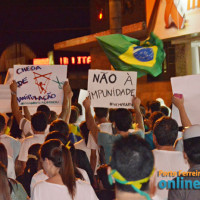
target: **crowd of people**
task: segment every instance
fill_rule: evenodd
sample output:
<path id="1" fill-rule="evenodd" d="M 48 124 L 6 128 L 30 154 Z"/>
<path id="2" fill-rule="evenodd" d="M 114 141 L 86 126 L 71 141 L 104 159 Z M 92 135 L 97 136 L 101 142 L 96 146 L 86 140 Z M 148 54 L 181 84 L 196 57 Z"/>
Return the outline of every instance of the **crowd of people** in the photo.
<path id="1" fill-rule="evenodd" d="M 86 116 L 82 116 L 82 106 L 77 103 L 72 104 L 73 93 L 68 82 L 63 84 L 63 101 L 61 113 L 52 112 L 47 105 L 39 105 L 35 114 L 31 115 L 27 107 L 19 108 L 17 100 L 17 85 L 15 81 L 10 85 L 11 95 L 11 103 L 12 113 L 0 114 L 0 200 L 24 200 L 28 199 L 37 200 L 64 200 L 68 199 L 79 200 L 115 200 L 129 199 L 180 200 L 199 199 L 200 193 L 200 188 L 185 187 L 183 179 L 194 183 L 199 180 L 200 164 L 200 125 L 192 125 L 184 108 L 184 98 L 173 96 L 172 102 L 179 110 L 182 125 L 180 128 L 176 121 L 170 117 L 170 108 L 160 105 L 160 101 L 151 101 L 145 106 L 141 105 L 141 100 L 137 97 L 133 97 L 132 102 L 134 109 L 117 108 L 119 109 L 94 108 L 94 117 L 91 111 L 91 100 L 87 97 L 83 103 Z M 187 173 L 196 173 L 191 176 L 183 176 Z M 196 185 L 200 185 L 199 181 Z"/>

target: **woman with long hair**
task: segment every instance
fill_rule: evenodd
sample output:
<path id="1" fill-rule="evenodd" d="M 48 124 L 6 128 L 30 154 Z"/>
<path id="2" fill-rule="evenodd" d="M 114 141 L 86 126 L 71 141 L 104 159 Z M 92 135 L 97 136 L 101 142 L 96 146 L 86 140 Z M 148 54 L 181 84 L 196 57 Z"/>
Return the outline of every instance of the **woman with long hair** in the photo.
<path id="1" fill-rule="evenodd" d="M 21 184 L 17 181 L 13 179 L 7 177 L 7 173 L 6 176 L 7 180 L 6 182 L 4 175 L 2 167 L 1 169 L 2 171 L 0 179 L 1 183 L 0 184 L 1 189 L 0 190 L 3 188 L 6 190 L 7 187 L 9 192 L 8 198 L 10 196 L 12 200 L 25 200 L 29 199 L 29 198 L 26 192 Z M 0 165 L 3 165 L 6 172 L 6 169 L 8 165 L 7 152 L 5 147 L 1 142 L 0 145 L 0 163 L 3 163 Z M 4 184 L 6 185 L 2 187 L 2 184 Z M 0 198 L 1 196 L 1 190 L 0 192 Z M 8 188 L 7 186 L 7 181 L 8 182 Z M 5 191 L 7 195 L 7 191 Z M 5 200 L 7 200 L 6 198 Z M 3 200 L 3 197 L 2 198 Z"/>
<path id="2" fill-rule="evenodd" d="M 0 199 L 3 200 L 11 200 L 10 191 L 9 183 L 8 181 L 6 169 L 5 164 L 4 166 L 2 162 L 0 162 Z"/>
<path id="3" fill-rule="evenodd" d="M 38 171 L 39 163 L 39 150 L 41 145 L 39 144 L 32 144 L 28 151 L 28 158 L 25 169 L 23 174 L 17 177 L 17 181 L 19 181 L 23 186 L 29 196 L 30 196 L 30 187 L 32 176 Z"/>
<path id="4" fill-rule="evenodd" d="M 58 140 L 54 139 L 46 141 L 41 147 L 40 153 L 42 165 L 49 178 L 45 181 L 42 181 L 36 184 L 33 191 L 33 200 L 42 200 L 46 199 L 51 200 L 65 200 L 69 199 L 78 200 L 96 200 L 98 199 L 91 185 L 77 178 L 76 180 L 70 151 Z"/>

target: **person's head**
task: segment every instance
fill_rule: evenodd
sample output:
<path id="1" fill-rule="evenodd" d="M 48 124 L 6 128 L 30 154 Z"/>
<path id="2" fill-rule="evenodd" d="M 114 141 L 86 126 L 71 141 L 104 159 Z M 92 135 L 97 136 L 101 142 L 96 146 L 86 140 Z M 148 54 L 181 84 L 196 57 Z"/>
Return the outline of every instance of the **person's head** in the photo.
<path id="1" fill-rule="evenodd" d="M 5 117 L 4 116 L 0 114 L 0 133 L 4 131 L 6 124 Z"/>
<path id="2" fill-rule="evenodd" d="M 160 111 L 160 102 L 158 101 L 152 101 L 149 106 L 151 111 L 152 112 L 156 111 Z"/>
<path id="3" fill-rule="evenodd" d="M 56 112 L 54 111 L 50 111 L 51 114 L 50 115 L 49 123 L 53 123 L 52 122 L 57 119 L 57 117 L 58 117 Z"/>
<path id="4" fill-rule="evenodd" d="M 73 123 L 71 124 L 76 123 L 77 120 L 79 116 L 79 111 L 77 107 L 75 106 L 71 106 L 71 113 L 69 121 L 69 123 Z"/>
<path id="5" fill-rule="evenodd" d="M 163 113 L 159 111 L 156 111 L 151 114 L 149 119 L 151 124 L 151 128 L 153 129 L 155 122 L 160 118 L 164 116 L 164 114 Z"/>
<path id="6" fill-rule="evenodd" d="M 185 128 L 184 132 L 183 133 L 183 140 L 184 152 L 186 153 L 187 157 L 188 160 L 190 164 L 200 164 L 200 131 L 200 125 L 192 125 L 192 126 Z"/>
<path id="7" fill-rule="evenodd" d="M 64 137 L 66 136 L 58 131 L 53 131 L 51 132 L 46 136 L 45 141 L 47 141 L 51 139 L 57 139 L 61 141 L 64 145 L 65 147 L 67 145 L 68 141 L 67 137 Z"/>
<path id="8" fill-rule="evenodd" d="M 98 107 L 94 108 L 95 115 L 98 119 L 107 118 L 108 114 L 108 108 L 101 108 Z"/>
<path id="9" fill-rule="evenodd" d="M 40 111 L 36 113 L 31 117 L 31 124 L 34 132 L 35 131 L 40 132 L 44 132 L 47 126 L 48 119 L 47 118 L 45 113 Z"/>
<path id="10" fill-rule="evenodd" d="M 88 141 L 89 129 L 87 127 L 86 121 L 85 121 L 81 122 L 82 123 L 78 126 L 80 127 L 80 132 L 82 136 L 85 140 L 86 146 Z"/>
<path id="11" fill-rule="evenodd" d="M 58 131 L 53 131 L 51 132 L 46 136 L 45 141 L 50 141 L 48 140 L 56 139 L 60 141 L 66 148 L 67 145 L 70 149 L 71 154 L 72 158 L 73 165 L 74 169 L 74 173 L 76 178 L 81 178 L 79 179 L 84 180 L 83 176 L 82 175 L 78 170 L 76 167 L 75 158 L 76 160 L 76 152 L 74 146 L 70 143 L 69 142 L 69 141 L 66 136 Z"/>
<path id="12" fill-rule="evenodd" d="M 135 181 L 150 177 L 151 174 L 153 170 L 154 163 L 154 159 L 152 151 L 150 149 L 149 145 L 145 140 L 140 137 L 136 135 L 131 135 L 127 137 L 123 137 L 115 142 L 113 146 L 110 165 L 112 170 L 111 173 L 116 170 L 119 173 L 128 181 Z M 114 176 L 116 183 L 116 188 L 118 191 L 129 192 L 133 192 L 134 194 L 135 190 L 129 185 L 125 185 L 121 184 L 119 180 L 113 175 Z M 149 179 L 144 183 L 142 185 L 141 190 L 146 190 L 148 189 Z"/>
<path id="13" fill-rule="evenodd" d="M 165 106 L 161 106 L 161 107 L 160 111 L 166 116 L 170 115 L 169 114 L 169 109 Z"/>
<path id="14" fill-rule="evenodd" d="M 62 178 L 63 184 L 67 186 L 69 193 L 73 198 L 75 194 L 75 189 L 76 185 L 75 180 L 74 169 L 72 161 L 71 154 L 67 148 L 58 140 L 52 139 L 54 140 L 49 140 L 44 143 L 41 147 L 40 150 L 40 154 L 42 162 L 42 165 L 45 171 L 49 177 L 52 177 L 58 174 L 60 174 L 61 178 Z"/>
<path id="15" fill-rule="evenodd" d="M 77 103 L 73 104 L 79 109 L 79 114 L 82 115 L 83 113 L 82 112 L 82 108 L 81 104 Z"/>
<path id="16" fill-rule="evenodd" d="M 49 132 L 55 131 L 59 131 L 60 133 L 65 135 L 67 138 L 69 135 L 69 128 L 67 124 L 67 123 L 62 120 L 57 120 L 53 121 L 50 125 Z"/>
<path id="17" fill-rule="evenodd" d="M 159 119 L 158 119 L 154 125 L 153 132 L 154 138 L 156 141 L 154 140 L 154 142 L 161 146 L 173 146 L 176 139 L 177 139 L 178 133 L 178 126 L 177 122 L 173 119 L 165 116 Z"/>
<path id="18" fill-rule="evenodd" d="M 114 119 L 115 114 L 115 110 L 117 109 L 109 109 L 109 120 L 112 124 L 113 123 L 115 118 Z"/>
<path id="19" fill-rule="evenodd" d="M 49 107 L 46 105 L 41 105 L 37 107 L 37 112 L 40 111 L 45 113 L 47 117 L 48 121 L 49 120 L 51 113 Z"/>
<path id="20" fill-rule="evenodd" d="M 102 165 L 97 169 L 97 171 L 98 179 L 100 180 L 103 186 L 103 188 L 107 189 L 108 190 L 114 189 L 114 185 L 110 185 L 109 181 L 108 180 L 108 172 L 107 174 L 108 169 L 108 165 L 106 164 Z"/>
<path id="21" fill-rule="evenodd" d="M 132 114 L 126 109 L 120 108 L 116 110 L 115 113 L 115 118 L 114 116 L 116 128 L 120 131 L 124 131 L 126 132 L 131 128 L 133 121 Z"/>
<path id="22" fill-rule="evenodd" d="M 24 175 L 26 176 L 27 180 L 31 181 L 32 176 L 38 171 L 39 167 L 39 163 L 40 159 L 39 154 L 39 150 L 41 145 L 39 144 L 35 144 L 31 145 L 28 151 L 28 159 L 26 163 L 26 168 L 25 166 Z"/>
<path id="23" fill-rule="evenodd" d="M 8 164 L 8 160 L 7 151 L 3 143 L 0 143 L 0 163 L 1 161 L 3 165 L 7 168 Z"/>
<path id="24" fill-rule="evenodd" d="M 18 139 L 22 138 L 22 130 L 19 129 L 19 126 L 17 122 L 15 117 L 12 117 L 12 125 L 10 131 L 10 135 L 15 138 L 20 138 Z"/>
<path id="25" fill-rule="evenodd" d="M 7 175 L 6 167 L 4 166 L 2 162 L 0 162 L 0 199 L 3 200 L 11 200 L 10 192 L 10 188 L 8 180 Z"/>

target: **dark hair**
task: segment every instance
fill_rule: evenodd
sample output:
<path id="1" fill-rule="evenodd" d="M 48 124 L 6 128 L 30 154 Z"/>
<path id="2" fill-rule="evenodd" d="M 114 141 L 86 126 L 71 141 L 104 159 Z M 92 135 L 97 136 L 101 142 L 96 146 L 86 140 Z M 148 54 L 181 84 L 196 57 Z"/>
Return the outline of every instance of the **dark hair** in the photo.
<path id="1" fill-rule="evenodd" d="M 65 135 L 61 133 L 58 131 L 53 131 L 51 132 L 46 136 L 45 141 L 52 140 L 52 139 L 56 139 L 63 143 L 64 147 L 65 146 L 67 145 L 69 141 L 65 136 Z M 80 171 L 77 169 L 74 157 L 76 156 L 74 145 L 73 147 L 71 143 L 68 145 L 70 146 L 70 150 L 72 158 L 73 165 L 74 169 L 75 176 L 76 178 L 80 178 L 81 180 L 85 180 L 84 179 Z"/>
<path id="2" fill-rule="evenodd" d="M 126 109 L 120 108 L 116 110 L 115 113 L 115 118 L 114 116 L 115 120 L 116 126 L 119 131 L 127 131 L 131 128 L 133 120 L 131 113 Z"/>
<path id="3" fill-rule="evenodd" d="M 7 169 L 8 164 L 8 160 L 7 151 L 3 143 L 0 143 L 0 160 L 3 164 L 3 166 L 4 164 Z"/>
<path id="4" fill-rule="evenodd" d="M 165 106 L 161 106 L 161 107 L 160 111 L 166 116 L 170 115 L 169 114 L 169 111 L 167 107 Z"/>
<path id="5" fill-rule="evenodd" d="M 51 132 L 46 136 L 45 141 L 47 141 L 51 139 L 57 139 L 61 141 L 64 145 L 67 145 L 68 141 L 69 140 L 65 137 L 66 136 L 58 131 L 53 131 Z"/>
<path id="6" fill-rule="evenodd" d="M 65 185 L 67 186 L 69 193 L 73 199 L 74 195 L 75 197 L 76 183 L 74 169 L 70 152 L 69 151 L 59 140 L 54 140 L 49 140 L 47 141 L 41 146 L 40 153 L 42 159 L 45 160 L 45 158 L 47 158 L 52 161 L 55 166 L 59 168 L 60 168 L 59 173 L 61 177 L 64 184 Z"/>
<path id="7" fill-rule="evenodd" d="M 3 200 L 11 200 L 10 189 L 8 180 L 7 176 L 6 167 L 2 164 L 4 163 L 0 162 L 0 199 Z"/>
<path id="8" fill-rule="evenodd" d="M 41 145 L 39 144 L 32 144 L 28 151 L 28 159 L 26 163 L 26 168 L 25 166 L 24 172 L 23 174 L 17 177 L 17 181 L 19 181 L 23 186 L 29 196 L 30 196 L 30 186 L 33 175 L 38 171 L 38 167 L 40 162 L 39 155 L 39 150 Z"/>
<path id="9" fill-rule="evenodd" d="M 81 122 L 82 123 L 78 126 L 80 127 L 80 132 L 82 136 L 85 140 L 86 146 L 88 141 L 89 129 L 87 127 L 86 121 L 85 121 Z"/>
<path id="10" fill-rule="evenodd" d="M 108 180 L 108 175 L 107 173 L 108 165 L 106 164 L 102 165 L 97 169 L 98 180 L 99 179 L 101 181 L 105 189 L 109 190 L 114 189 L 114 185 L 110 185 L 109 181 Z"/>
<path id="11" fill-rule="evenodd" d="M 200 137 L 193 137 L 195 138 L 191 138 L 183 140 L 184 150 L 188 157 L 190 161 L 194 164 L 200 164 Z"/>
<path id="12" fill-rule="evenodd" d="M 77 103 L 75 103 L 74 106 L 76 106 L 79 110 L 79 114 L 82 115 L 82 108 L 81 104 Z"/>
<path id="13" fill-rule="evenodd" d="M 50 114 L 49 123 L 51 123 L 55 120 L 57 119 L 57 113 L 54 111 L 50 111 Z"/>
<path id="14" fill-rule="evenodd" d="M 149 144 L 143 139 L 137 135 L 130 135 L 127 137 L 123 137 L 115 142 L 113 146 L 111 159 L 111 163 L 110 164 L 112 169 L 116 169 L 127 181 L 134 181 L 142 179 L 148 177 L 151 173 L 153 169 L 154 161 L 153 153 L 150 149 Z M 126 191 L 131 192 L 135 192 L 132 187 L 127 185 L 123 185 L 117 182 L 116 181 L 116 186 L 118 190 Z M 148 182 L 143 184 L 141 189 L 144 190 L 148 189 Z"/>
<path id="15" fill-rule="evenodd" d="M 20 138 L 18 139 L 22 138 L 22 130 L 19 129 L 19 126 L 17 122 L 15 117 L 12 117 L 12 125 L 10 131 L 11 134 L 10 135 L 15 138 Z"/>
<path id="16" fill-rule="evenodd" d="M 160 118 L 164 116 L 164 114 L 163 113 L 159 111 L 156 111 L 151 114 L 149 120 L 150 118 L 151 124 L 151 128 L 153 129 L 155 122 Z"/>
<path id="17" fill-rule="evenodd" d="M 47 119 L 49 119 L 51 112 L 50 114 L 50 110 L 48 106 L 46 105 L 41 105 L 37 107 L 37 112 L 40 111 L 45 113 L 47 117 Z"/>
<path id="18" fill-rule="evenodd" d="M 157 120 L 155 124 L 153 129 L 153 133 L 155 136 L 158 143 L 158 144 L 162 146 L 167 145 L 171 146 L 175 144 L 174 143 L 178 135 L 178 126 L 177 122 L 173 119 L 169 117 L 163 116 L 163 117 Z"/>
<path id="19" fill-rule="evenodd" d="M 57 120 L 53 121 L 50 125 L 49 132 L 56 131 L 58 131 L 63 134 L 67 137 L 69 136 L 69 128 L 67 124 L 67 123 L 62 120 Z"/>
<path id="20" fill-rule="evenodd" d="M 0 114 L 0 131 L 1 133 L 4 129 L 6 124 L 5 119 L 5 117 L 4 116 Z"/>
<path id="21" fill-rule="evenodd" d="M 39 155 L 39 150 L 41 146 L 41 144 L 34 144 L 32 145 L 31 145 L 28 151 L 28 155 L 29 157 L 26 163 L 25 174 L 27 173 L 28 175 L 28 173 L 32 175 L 32 176 L 38 171 Z M 31 157 L 31 156 L 35 156 L 36 157 Z"/>
<path id="22" fill-rule="evenodd" d="M 69 121 L 69 123 L 73 123 L 71 124 L 76 123 L 77 119 L 78 119 L 79 113 L 77 112 L 79 112 L 77 107 L 75 106 L 71 106 L 71 113 Z"/>
<path id="23" fill-rule="evenodd" d="M 149 106 L 150 106 L 151 112 L 158 111 L 160 111 L 160 102 L 158 101 L 152 101 Z"/>
<path id="24" fill-rule="evenodd" d="M 31 120 L 31 124 L 34 130 L 40 132 L 44 132 L 47 126 L 47 122 L 48 120 L 45 113 L 40 111 L 36 113 L 32 116 Z"/>
<path id="25" fill-rule="evenodd" d="M 107 117 L 108 113 L 108 108 L 102 108 L 96 107 L 95 109 L 94 107 L 95 116 L 99 119 L 106 117 Z"/>
<path id="26" fill-rule="evenodd" d="M 115 114 L 115 110 L 117 109 L 109 109 L 109 120 L 111 123 L 114 122 L 114 121 L 115 117 L 114 119 Z"/>

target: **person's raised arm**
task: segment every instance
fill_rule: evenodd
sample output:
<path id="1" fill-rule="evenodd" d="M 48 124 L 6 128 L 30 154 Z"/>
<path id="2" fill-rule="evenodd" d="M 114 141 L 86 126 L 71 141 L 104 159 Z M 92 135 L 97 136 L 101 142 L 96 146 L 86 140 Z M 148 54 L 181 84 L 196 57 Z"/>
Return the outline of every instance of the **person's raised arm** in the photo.
<path id="1" fill-rule="evenodd" d="M 13 81 L 10 86 L 11 94 L 11 106 L 12 112 L 17 121 L 18 124 L 20 124 L 20 122 L 23 117 L 22 113 L 20 112 L 17 100 L 17 85 L 16 81 Z"/>
<path id="2" fill-rule="evenodd" d="M 57 117 L 61 119 L 62 119 L 67 123 L 69 123 L 69 120 L 71 112 L 71 101 L 73 94 L 73 93 L 70 86 L 68 81 L 65 81 L 65 82 L 63 86 L 64 98 L 63 96 L 62 110 L 59 116 Z"/>
<path id="3" fill-rule="evenodd" d="M 31 121 L 31 115 L 27 106 L 23 106 L 24 114 L 25 118 L 30 121 Z"/>
<path id="4" fill-rule="evenodd" d="M 91 113 L 91 108 L 90 110 L 91 102 L 89 98 L 88 96 L 83 102 L 83 107 L 84 105 L 85 111 L 86 121 L 87 127 L 90 131 L 93 136 L 94 139 L 97 144 L 98 144 L 98 134 L 99 130 L 97 125 Z"/>
<path id="5" fill-rule="evenodd" d="M 180 116 L 181 122 L 183 127 L 191 126 L 192 125 L 185 110 L 184 103 L 184 99 L 182 95 L 182 98 L 180 98 L 173 96 L 172 99 L 172 103 L 178 108 Z"/>
<path id="6" fill-rule="evenodd" d="M 136 123 L 138 124 L 138 128 L 142 130 L 144 133 L 145 131 L 144 125 L 143 118 L 142 114 L 140 110 L 140 106 L 141 100 L 137 97 L 133 97 L 132 102 L 135 110 L 136 116 Z"/>

